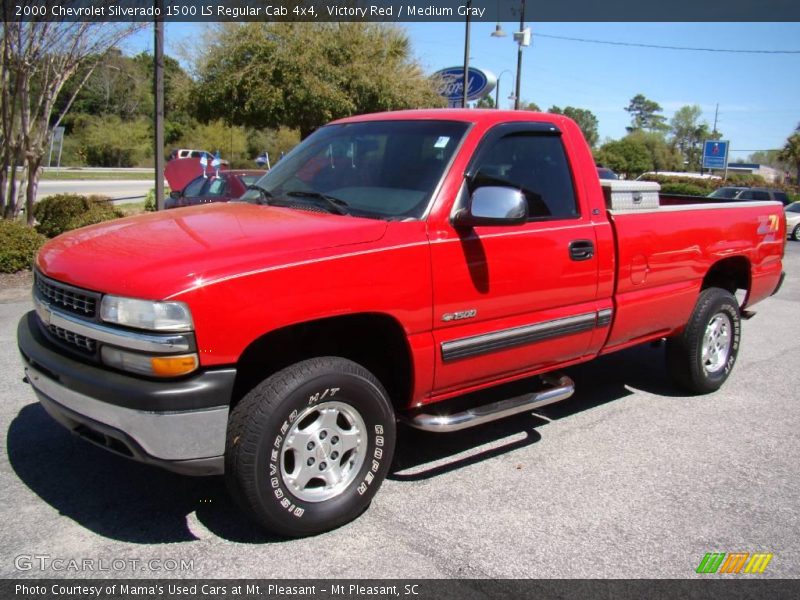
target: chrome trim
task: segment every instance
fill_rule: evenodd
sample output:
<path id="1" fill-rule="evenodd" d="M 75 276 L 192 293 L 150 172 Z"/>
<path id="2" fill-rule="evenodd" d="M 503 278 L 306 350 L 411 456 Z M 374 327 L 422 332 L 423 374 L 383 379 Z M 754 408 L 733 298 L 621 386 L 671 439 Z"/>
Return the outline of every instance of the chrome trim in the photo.
<path id="1" fill-rule="evenodd" d="M 195 350 L 191 334 L 165 334 L 161 335 L 135 332 L 113 328 L 78 318 L 54 308 L 34 295 L 33 301 L 36 312 L 42 322 L 48 325 L 54 325 L 71 332 L 104 343 L 124 348 L 148 352 L 164 353 L 181 352 L 191 352 Z"/>
<path id="2" fill-rule="evenodd" d="M 564 318 L 483 334 L 441 343 L 442 360 L 448 361 L 506 349 L 520 345 L 524 345 L 544 340 L 594 329 L 597 325 L 598 315 L 597 311 Z"/>
<path id="3" fill-rule="evenodd" d="M 130 436 L 151 457 L 163 460 L 187 460 L 220 456 L 224 454 L 229 406 L 193 411 L 167 412 L 146 412 L 113 405 L 69 389 L 27 364 L 25 371 L 28 380 L 37 394 L 79 415 L 114 428 Z"/>
<path id="4" fill-rule="evenodd" d="M 566 399 L 573 395 L 575 390 L 573 381 L 568 376 L 562 376 L 557 379 L 542 377 L 544 381 L 553 386 L 532 395 L 525 395 L 469 409 L 465 411 L 448 415 L 437 415 L 422 413 L 409 417 L 401 417 L 401 421 L 412 427 L 431 432 L 452 432 L 472 427 L 537 408 Z"/>
<path id="5" fill-rule="evenodd" d="M 613 313 L 613 309 L 604 309 L 597 312 L 597 327 L 604 327 L 608 326 L 611 322 L 612 317 Z"/>

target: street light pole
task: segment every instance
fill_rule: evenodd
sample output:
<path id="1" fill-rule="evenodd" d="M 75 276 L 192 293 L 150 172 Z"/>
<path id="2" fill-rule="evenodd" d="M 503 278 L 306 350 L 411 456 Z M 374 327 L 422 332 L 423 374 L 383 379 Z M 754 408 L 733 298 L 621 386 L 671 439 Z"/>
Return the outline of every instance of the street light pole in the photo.
<path id="1" fill-rule="evenodd" d="M 469 62 L 470 40 L 470 34 L 471 20 L 470 20 L 471 4 L 472 0 L 468 0 L 467 5 L 466 25 L 465 34 L 464 63 L 463 83 L 462 108 L 466 108 L 467 104 L 469 81 Z"/>
<path id="2" fill-rule="evenodd" d="M 500 109 L 499 101 L 500 91 L 499 93 L 500 87 L 500 81 L 503 75 L 510 72 L 510 70 L 506 69 L 499 74 L 497 78 L 496 90 L 495 101 L 495 108 Z"/>
<path id="3" fill-rule="evenodd" d="M 515 100 L 515 110 L 519 110 L 520 106 L 520 96 L 521 74 L 523 50 L 523 42 L 521 38 L 518 42 L 518 51 L 516 77 Z M 524 32 L 525 12 L 525 0 L 522 0 L 521 5 L 520 32 L 521 36 Z"/>

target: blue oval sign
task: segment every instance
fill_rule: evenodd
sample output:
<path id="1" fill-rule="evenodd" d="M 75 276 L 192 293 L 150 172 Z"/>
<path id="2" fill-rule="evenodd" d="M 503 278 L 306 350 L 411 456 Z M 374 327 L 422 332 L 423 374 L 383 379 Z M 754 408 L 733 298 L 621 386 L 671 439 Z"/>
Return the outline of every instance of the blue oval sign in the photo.
<path id="1" fill-rule="evenodd" d="M 439 70 L 431 76 L 440 79 L 440 84 L 438 90 L 439 94 L 445 98 L 452 104 L 459 102 L 463 99 L 464 73 L 463 65 Z M 467 101 L 475 101 L 486 96 L 496 87 L 496 77 L 492 72 L 469 66 L 469 78 L 467 90 Z"/>

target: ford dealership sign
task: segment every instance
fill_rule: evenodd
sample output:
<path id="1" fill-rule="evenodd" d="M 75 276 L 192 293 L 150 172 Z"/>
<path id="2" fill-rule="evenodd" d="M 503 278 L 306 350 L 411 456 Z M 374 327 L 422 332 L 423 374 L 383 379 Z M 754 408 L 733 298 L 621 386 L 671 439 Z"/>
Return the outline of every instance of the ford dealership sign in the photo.
<path id="1" fill-rule="evenodd" d="M 463 65 L 440 70 L 432 75 L 440 80 L 439 94 L 447 99 L 450 105 L 459 105 L 463 97 L 464 75 Z M 467 90 L 467 101 L 475 101 L 486 96 L 496 87 L 496 76 L 491 72 L 469 66 L 469 78 Z"/>

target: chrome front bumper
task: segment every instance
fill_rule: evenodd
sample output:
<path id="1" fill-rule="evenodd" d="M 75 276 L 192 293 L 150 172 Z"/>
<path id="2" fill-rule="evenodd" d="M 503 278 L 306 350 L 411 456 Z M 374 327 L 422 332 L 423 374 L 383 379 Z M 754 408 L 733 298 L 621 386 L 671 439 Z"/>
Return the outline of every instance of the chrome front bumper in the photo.
<path id="1" fill-rule="evenodd" d="M 45 410 L 57 421 L 78 435 L 111 451 L 139 461 L 157 465 L 172 471 L 193 475 L 221 474 L 224 469 L 224 452 L 230 400 L 236 371 L 230 368 L 203 371 L 179 380 L 152 381 L 131 376 L 79 361 L 60 353 L 38 330 L 34 314 L 30 313 L 22 319 L 18 328 L 18 341 L 25 367 L 25 374 Z"/>
<path id="2" fill-rule="evenodd" d="M 184 473 L 200 471 L 204 474 L 218 474 L 223 472 L 223 458 L 229 407 L 172 413 L 145 412 L 112 405 L 68 389 L 28 364 L 25 368 L 27 378 L 47 412 L 58 421 L 84 437 L 109 449 L 145 462 L 152 462 Z"/>

